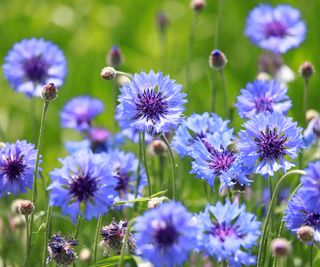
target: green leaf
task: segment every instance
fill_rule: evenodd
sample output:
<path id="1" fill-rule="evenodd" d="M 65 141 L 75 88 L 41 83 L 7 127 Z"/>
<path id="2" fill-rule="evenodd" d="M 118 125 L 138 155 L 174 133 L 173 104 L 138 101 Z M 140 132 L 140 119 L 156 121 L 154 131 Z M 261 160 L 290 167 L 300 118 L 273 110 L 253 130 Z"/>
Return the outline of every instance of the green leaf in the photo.
<path id="1" fill-rule="evenodd" d="M 99 261 L 93 265 L 90 266 L 94 267 L 112 267 L 117 266 L 120 259 L 120 256 L 118 255 L 116 256 L 109 257 L 105 259 Z M 127 263 L 130 264 L 130 267 L 137 267 L 137 265 L 133 257 L 131 256 L 124 256 L 124 258 L 123 263 Z"/>

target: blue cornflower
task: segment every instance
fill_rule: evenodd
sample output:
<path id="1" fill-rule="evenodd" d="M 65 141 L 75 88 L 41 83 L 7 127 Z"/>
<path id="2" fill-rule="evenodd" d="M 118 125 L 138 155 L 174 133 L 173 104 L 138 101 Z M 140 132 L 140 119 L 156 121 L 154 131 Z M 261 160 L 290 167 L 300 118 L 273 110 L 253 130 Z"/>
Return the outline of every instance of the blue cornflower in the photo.
<path id="1" fill-rule="evenodd" d="M 248 166 L 252 166 L 254 172 L 266 176 L 273 176 L 275 171 L 276 172 L 281 169 L 285 172 L 293 166 L 292 160 L 296 158 L 298 153 L 303 146 L 302 136 L 301 133 L 302 129 L 298 127 L 296 122 L 292 122 L 292 118 L 286 118 L 283 114 L 266 112 L 264 113 L 260 113 L 247 122 L 243 124 L 245 130 L 240 131 L 239 135 L 240 139 L 238 145 L 244 161 Z"/>
<path id="2" fill-rule="evenodd" d="M 238 203 L 231 203 L 228 199 L 224 205 L 219 201 L 215 206 L 207 205 L 204 212 L 199 214 L 197 217 L 198 225 L 198 237 L 197 237 L 199 249 L 208 255 L 213 256 L 220 262 L 223 261 L 228 261 L 229 265 L 232 266 L 250 265 L 255 264 L 255 257 L 249 254 L 248 250 L 252 248 L 256 244 L 260 234 L 259 230 L 261 223 L 257 221 L 255 215 L 247 212 L 244 204 L 240 206 Z"/>
<path id="3" fill-rule="evenodd" d="M 307 147 L 312 145 L 318 142 L 320 137 L 320 117 L 318 116 L 317 116 L 310 120 L 310 121 L 308 124 L 308 125 L 304 132 L 304 143 Z"/>
<path id="4" fill-rule="evenodd" d="M 60 114 L 61 122 L 61 127 L 66 128 L 71 128 L 75 129 L 79 131 L 86 131 L 90 129 L 92 123 L 92 119 L 104 111 L 104 104 L 100 100 L 92 98 L 89 96 L 79 96 L 72 99 L 67 103 L 65 105 L 63 109 Z"/>
<path id="5" fill-rule="evenodd" d="M 143 72 L 133 75 L 132 82 L 124 84 L 120 89 L 120 96 L 117 98 L 120 103 L 117 108 L 119 115 L 119 120 L 128 122 L 130 126 L 142 132 L 147 132 L 153 135 L 166 133 L 177 126 L 181 120 L 181 116 L 184 109 L 183 104 L 187 102 L 184 98 L 187 95 L 181 92 L 182 86 L 176 83 L 167 76 L 163 76 L 163 74 L 150 71 L 148 74 Z"/>
<path id="6" fill-rule="evenodd" d="M 315 233 L 314 237 L 315 241 L 320 242 L 320 206 L 306 199 L 305 196 L 306 196 L 304 191 L 299 189 L 298 191 L 291 199 L 288 203 L 283 220 L 286 224 L 287 229 L 288 229 L 292 232 L 296 232 L 302 226 L 309 226 L 315 229 Z"/>
<path id="7" fill-rule="evenodd" d="M 16 195 L 21 192 L 23 193 L 27 191 L 27 188 L 32 188 L 34 171 L 35 164 L 37 151 L 33 144 L 28 143 L 25 141 L 17 141 L 13 144 L 7 143 L 0 149 L 0 197 L 4 194 L 11 193 Z"/>
<path id="8" fill-rule="evenodd" d="M 136 185 L 137 179 L 137 171 L 139 162 L 133 153 L 126 153 L 117 149 L 118 150 L 113 150 L 108 153 L 104 153 L 103 156 L 104 160 L 111 166 L 112 175 L 116 182 L 115 189 L 118 193 L 114 200 L 116 201 L 125 200 L 130 200 L 135 198 Z M 140 165 L 140 185 L 138 190 L 140 196 L 143 188 L 147 183 L 146 174 L 144 168 Z"/>
<path id="9" fill-rule="evenodd" d="M 231 186 L 237 183 L 242 185 L 246 184 L 250 184 L 250 180 L 247 177 L 250 173 L 248 168 L 244 166 L 241 155 L 233 151 L 230 147 L 232 145 L 233 137 L 232 133 L 233 129 L 222 132 L 217 131 L 213 134 L 207 133 L 205 138 L 199 138 L 194 142 L 191 157 L 195 159 L 192 163 L 192 168 L 191 173 L 195 174 L 200 178 L 205 179 L 212 188 L 216 177 L 219 177 L 222 185 L 221 189 L 227 186 Z"/>
<path id="10" fill-rule="evenodd" d="M 207 133 L 213 133 L 218 130 L 223 131 L 227 130 L 227 126 L 229 121 L 224 121 L 214 113 L 210 114 L 206 112 L 201 115 L 197 114 L 194 114 L 182 121 L 181 125 L 177 128 L 176 133 L 172 141 L 172 146 L 178 154 L 182 157 L 189 155 L 192 151 L 193 145 L 195 141 L 199 138 L 201 139 L 206 137 Z"/>
<path id="11" fill-rule="evenodd" d="M 11 87 L 18 92 L 23 93 L 29 97 L 37 96 L 41 96 L 42 86 L 48 83 L 54 83 L 58 88 L 62 85 L 67 72 L 66 60 L 62 51 L 57 46 L 50 42 L 40 39 L 33 38 L 31 39 L 25 39 L 14 45 L 5 58 L 5 62 L 3 66 L 4 77 L 9 81 Z"/>
<path id="12" fill-rule="evenodd" d="M 261 4 L 253 9 L 248 16 L 246 26 L 245 33 L 250 40 L 260 48 L 271 51 L 276 54 L 282 54 L 293 48 L 297 47 L 305 40 L 306 28 L 305 24 L 301 19 L 300 12 L 288 5 L 279 5 L 274 8 L 270 5 Z"/>
<path id="13" fill-rule="evenodd" d="M 116 193 L 114 189 L 116 185 L 116 181 L 113 177 L 108 163 L 98 154 L 94 154 L 89 150 L 80 150 L 69 156 L 60 160 L 63 166 L 59 169 L 54 169 L 50 174 L 52 182 L 48 188 L 50 191 L 50 206 L 61 206 L 62 213 L 70 215 L 73 222 L 75 222 L 79 214 L 90 220 L 94 217 L 96 218 L 100 215 L 105 214 L 113 203 Z"/>
<path id="14" fill-rule="evenodd" d="M 140 251 L 143 258 L 153 263 L 155 267 L 160 267 L 164 266 L 168 267 L 179 266 L 188 258 L 188 254 L 192 249 L 196 249 L 195 245 L 195 241 L 197 233 L 197 222 L 182 204 L 171 201 L 171 202 L 163 204 L 156 208 L 147 211 L 141 216 L 136 218 L 136 221 L 134 225 L 135 236 L 138 250 Z"/>
<path id="15" fill-rule="evenodd" d="M 278 112 L 286 115 L 288 111 L 292 105 L 291 101 L 287 95 L 287 88 L 281 84 L 274 80 L 269 81 L 265 80 L 257 80 L 252 83 L 247 84 L 246 88 L 241 90 L 241 95 L 237 97 L 238 101 L 236 105 L 238 109 L 239 116 L 242 118 L 248 119 L 259 113 L 267 111 L 274 112 Z"/>

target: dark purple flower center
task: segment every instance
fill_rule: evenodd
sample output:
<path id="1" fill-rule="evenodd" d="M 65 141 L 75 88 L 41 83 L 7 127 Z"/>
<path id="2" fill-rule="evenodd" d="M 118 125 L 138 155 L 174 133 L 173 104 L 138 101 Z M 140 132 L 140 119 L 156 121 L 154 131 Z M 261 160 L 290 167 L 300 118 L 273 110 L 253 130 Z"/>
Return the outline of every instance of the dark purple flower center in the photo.
<path id="1" fill-rule="evenodd" d="M 260 97 L 255 99 L 255 106 L 258 112 L 262 112 L 267 111 L 273 112 L 272 99 L 264 97 Z"/>
<path id="2" fill-rule="evenodd" d="M 80 202 L 90 200 L 94 195 L 98 188 L 98 185 L 96 179 L 89 176 L 81 177 L 83 176 L 76 176 L 72 178 L 72 181 L 70 185 L 69 192 L 73 199 L 74 200 L 76 200 Z"/>
<path id="3" fill-rule="evenodd" d="M 287 31 L 286 26 L 281 23 L 281 22 L 275 20 L 269 23 L 265 26 L 265 34 L 267 38 L 272 37 L 284 37 L 287 33 Z"/>
<path id="4" fill-rule="evenodd" d="M 41 56 L 36 56 L 38 57 L 32 57 L 32 58 L 25 61 L 23 65 L 23 68 L 28 79 L 34 82 L 43 83 L 45 83 L 44 82 L 46 78 L 48 69 L 48 65 L 43 59 Z"/>
<path id="5" fill-rule="evenodd" d="M 218 223 L 214 223 L 209 232 L 211 235 L 219 239 L 219 241 L 223 243 L 229 237 L 234 237 L 237 239 L 243 238 L 242 237 L 242 236 L 237 230 L 237 228 L 232 225 L 228 225 L 224 222 L 220 224 L 217 222 Z"/>
<path id="6" fill-rule="evenodd" d="M 308 213 L 306 217 L 307 217 L 307 220 L 305 224 L 309 226 L 316 227 L 320 227 L 320 213 L 317 213 L 311 212 L 309 213 Z"/>
<path id="7" fill-rule="evenodd" d="M 7 176 L 10 182 L 14 182 L 20 179 L 20 178 L 23 174 L 25 170 L 26 166 L 23 162 L 22 159 L 17 159 L 11 160 L 13 159 L 7 159 L 7 163 L 4 167 L 4 172 Z"/>
<path id="8" fill-rule="evenodd" d="M 165 222 L 161 222 L 158 227 L 155 231 L 155 233 L 154 237 L 159 247 L 163 248 L 172 246 L 178 239 L 179 234 L 176 229 L 171 223 Z"/>
<path id="9" fill-rule="evenodd" d="M 261 160 L 277 160 L 281 158 L 286 155 L 286 149 L 284 145 L 284 144 L 287 140 L 287 138 L 284 134 L 280 135 L 279 136 L 275 127 L 272 131 L 268 128 L 267 127 L 266 132 L 260 132 L 260 136 L 254 139 L 258 147 L 258 152 Z"/>
<path id="10" fill-rule="evenodd" d="M 119 172 L 121 171 L 117 171 L 115 176 L 114 174 L 114 176 L 118 181 L 116 186 L 115 189 L 116 190 L 121 194 L 122 193 L 126 193 L 128 188 L 129 182 L 129 177 L 125 174 Z"/>
<path id="11" fill-rule="evenodd" d="M 142 94 L 138 92 L 138 98 L 135 102 L 136 108 L 138 113 L 137 116 L 139 118 L 146 118 L 147 121 L 151 120 L 151 121 L 154 125 L 158 119 L 159 120 L 161 116 L 165 115 L 167 114 L 168 104 L 166 100 L 166 96 L 161 92 L 156 92 L 152 89 L 146 89 Z"/>

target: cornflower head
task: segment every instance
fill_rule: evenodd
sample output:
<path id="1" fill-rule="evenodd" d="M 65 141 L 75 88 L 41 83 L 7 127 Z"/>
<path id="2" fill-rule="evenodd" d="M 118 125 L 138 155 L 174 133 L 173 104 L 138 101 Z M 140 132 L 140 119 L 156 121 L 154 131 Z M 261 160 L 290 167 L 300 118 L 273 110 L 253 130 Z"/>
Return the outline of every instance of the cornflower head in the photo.
<path id="1" fill-rule="evenodd" d="M 141 254 L 141 257 L 153 263 L 155 267 L 165 266 L 170 267 L 181 265 L 188 258 L 188 254 L 192 249 L 196 249 L 195 242 L 197 231 L 197 222 L 182 204 L 172 201 L 171 202 L 165 203 L 156 208 L 147 211 L 141 216 L 136 218 L 134 226 L 135 236 L 138 248 Z"/>
<path id="2" fill-rule="evenodd" d="M 301 19 L 300 11 L 288 5 L 279 5 L 274 8 L 270 5 L 261 4 L 253 9 L 249 14 L 247 18 L 245 33 L 252 43 L 263 49 L 271 51 L 276 54 L 282 54 L 293 48 L 297 47 L 305 40 L 306 28 L 305 24 Z"/>
<path id="3" fill-rule="evenodd" d="M 219 130 L 224 131 L 228 129 L 227 126 L 229 121 L 224 121 L 214 113 L 210 114 L 206 112 L 201 115 L 199 114 L 194 114 L 186 119 L 184 119 L 175 132 L 175 136 L 173 138 L 171 145 L 180 156 L 184 157 L 191 154 L 194 144 L 198 138 L 200 139 L 205 138 L 208 133 L 214 134 L 213 133 Z"/>
<path id="4" fill-rule="evenodd" d="M 142 132 L 146 132 L 152 135 L 170 132 L 171 129 L 175 129 L 180 122 L 182 113 L 184 110 L 183 104 L 187 102 L 185 99 L 186 94 L 181 92 L 182 86 L 178 84 L 168 76 L 163 76 L 163 74 L 150 71 L 148 74 L 143 72 L 133 75 L 131 83 L 125 83 L 120 89 L 120 94 L 118 98 L 119 104 L 117 108 L 120 121 L 125 121 L 132 127 Z"/>
<path id="5" fill-rule="evenodd" d="M 108 163 L 98 154 L 94 154 L 89 150 L 80 150 L 60 161 L 63 166 L 59 169 L 54 169 L 50 174 L 52 183 L 49 185 L 48 190 L 50 190 L 50 201 L 49 205 L 53 206 L 57 206 L 61 208 L 63 214 L 70 215 L 72 221 L 75 223 L 78 215 L 82 215 L 88 220 L 90 220 L 106 213 L 114 202 L 116 181 L 113 177 Z"/>
<path id="6" fill-rule="evenodd" d="M 28 143 L 25 141 L 17 141 L 11 144 L 7 143 L 2 147 L 0 149 L 0 196 L 7 194 L 15 194 L 27 192 L 27 188 L 32 188 L 34 171 L 35 164 L 37 151 L 33 144 Z"/>
<path id="7" fill-rule="evenodd" d="M 42 88 L 45 85 L 49 83 L 54 83 L 58 88 L 62 85 L 67 72 L 66 60 L 62 51 L 54 44 L 41 38 L 42 39 L 31 38 L 33 39 L 25 39 L 15 44 L 11 50 L 10 50 L 5 58 L 5 62 L 3 68 L 4 75 L 10 84 L 10 85 L 15 91 L 23 93 L 28 97 L 41 96 Z"/>
<path id="8" fill-rule="evenodd" d="M 228 199 L 224 205 L 219 201 L 215 206 L 207 205 L 204 211 L 197 215 L 198 227 L 198 234 L 197 239 L 199 250 L 204 252 L 207 255 L 212 256 L 217 259 L 218 262 L 227 261 L 230 266 L 241 266 L 241 264 L 246 266 L 255 264 L 255 257 L 250 254 L 249 250 L 256 244 L 260 234 L 259 230 L 261 223 L 257 221 L 255 215 L 247 212 L 244 204 L 240 206 L 238 203 L 231 203 Z"/>
<path id="9" fill-rule="evenodd" d="M 240 130 L 239 137 L 238 147 L 246 165 L 252 167 L 254 172 L 266 176 L 273 176 L 280 168 L 285 172 L 290 169 L 294 165 L 293 161 L 303 146 L 302 136 L 301 134 L 302 128 L 297 127 L 297 123 L 286 117 L 282 114 L 274 112 L 274 113 L 267 112 L 263 113 L 260 113 L 248 121 L 243 124 L 244 130 Z"/>
<path id="10" fill-rule="evenodd" d="M 61 123 L 61 127 L 66 128 L 71 128 L 81 132 L 82 131 L 87 131 L 91 128 L 92 124 L 92 120 L 98 115 L 103 112 L 104 108 L 104 104 L 100 100 L 92 98 L 89 96 L 79 96 L 72 99 L 67 103 L 65 105 L 62 110 L 60 114 Z"/>
<path id="11" fill-rule="evenodd" d="M 269 81 L 265 80 L 257 80 L 252 83 L 248 83 L 245 89 L 241 89 L 241 95 L 237 97 L 237 101 L 236 106 L 238 110 L 238 113 L 241 118 L 250 119 L 256 114 L 268 111 L 271 112 L 278 112 L 286 115 L 288 111 L 292 105 L 291 101 L 287 95 L 287 88 L 274 80 Z"/>
<path id="12" fill-rule="evenodd" d="M 213 134 L 207 133 L 205 138 L 199 138 L 194 142 L 191 156 L 194 160 L 192 163 L 192 168 L 191 173 L 196 174 L 200 179 L 205 179 L 212 188 L 216 177 L 220 177 L 221 189 L 232 186 L 237 183 L 241 185 L 250 184 L 250 180 L 246 176 L 250 174 L 250 170 L 243 164 L 242 155 L 232 150 L 233 138 L 233 129 L 230 130 L 220 131 L 213 132 Z"/>

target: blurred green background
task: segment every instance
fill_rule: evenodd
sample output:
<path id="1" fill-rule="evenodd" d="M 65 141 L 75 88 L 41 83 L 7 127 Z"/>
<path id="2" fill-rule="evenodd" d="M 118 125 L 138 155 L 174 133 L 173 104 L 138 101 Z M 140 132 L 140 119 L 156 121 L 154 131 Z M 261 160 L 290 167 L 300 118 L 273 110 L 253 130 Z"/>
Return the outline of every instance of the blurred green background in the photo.
<path id="1" fill-rule="evenodd" d="M 112 98 L 113 83 L 100 79 L 100 71 L 105 66 L 107 52 L 114 45 L 119 45 L 125 59 L 121 71 L 136 72 L 153 70 L 167 73 L 180 84 L 186 85 L 186 68 L 190 27 L 194 13 L 191 9 L 189 1 L 165 0 L 148 1 L 144 0 L 72 0 L 68 1 L 10 0 L 0 0 L 0 53 L 1 65 L 5 56 L 14 43 L 26 38 L 41 37 L 56 44 L 64 51 L 68 65 L 68 73 L 65 83 L 60 89 L 58 99 L 49 105 L 44 141 L 42 168 L 45 175 L 54 168 L 60 166 L 57 159 L 66 155 L 62 145 L 63 140 L 80 138 L 73 132 L 60 129 L 59 113 L 66 101 L 75 96 L 86 94 L 102 99 L 106 106 L 106 111 L 97 119 L 97 123 L 115 132 L 114 113 L 114 104 Z M 211 70 L 208 64 L 208 56 L 213 49 L 218 48 L 225 53 L 229 61 L 225 71 L 229 102 L 234 102 L 241 88 L 245 87 L 246 83 L 254 80 L 257 73 L 257 63 L 261 50 L 250 43 L 243 33 L 247 14 L 256 5 L 262 2 L 271 4 L 288 3 L 300 10 L 308 30 L 305 41 L 299 48 L 291 50 L 283 56 L 285 62 L 296 74 L 296 80 L 289 84 L 289 94 L 293 102 L 293 107 L 289 114 L 303 125 L 304 121 L 302 111 L 303 81 L 297 73 L 299 65 L 306 60 L 312 61 L 316 69 L 320 63 L 319 51 L 320 43 L 319 18 L 320 1 L 315 0 L 267 1 L 241 0 L 208 0 L 206 8 L 200 12 L 195 30 L 191 67 L 192 79 L 188 98 L 190 102 L 186 114 L 199 113 L 210 110 L 211 85 Z M 38 126 L 33 128 L 31 111 L 35 110 L 35 115 L 39 124 L 42 103 L 41 99 L 33 101 L 13 91 L 0 73 L 0 127 L 3 133 L 2 141 L 12 142 L 18 139 L 34 140 L 34 134 L 38 132 Z M 309 108 L 318 109 L 320 80 L 317 72 L 310 82 Z M 165 42 L 162 42 L 156 23 L 156 13 L 161 10 L 167 15 L 169 22 Z M 90 247 L 95 221 L 82 228 L 83 244 Z M 194 199 L 203 194 L 201 181 L 190 180 L 198 187 L 197 193 L 187 191 L 181 193 L 181 198 L 188 203 L 187 197 L 195 195 Z M 70 231 L 73 225 L 67 220 L 61 218 L 54 221 L 54 230 Z M 18 243 L 23 243 L 14 237 L 11 244 L 5 243 L 1 248 L 9 251 L 9 258 L 15 258 Z M 220 25 L 219 36 L 215 36 L 218 7 L 219 3 L 223 3 Z M 241 121 L 236 113 L 232 126 L 240 130 Z M 3 200 L 4 205 L 8 205 L 15 198 L 11 196 Z M 222 108 L 220 92 L 218 98 L 219 107 Z M 43 196 L 40 206 L 47 206 Z M 7 208 L 0 212 L 5 215 Z"/>

